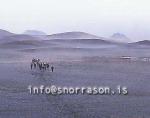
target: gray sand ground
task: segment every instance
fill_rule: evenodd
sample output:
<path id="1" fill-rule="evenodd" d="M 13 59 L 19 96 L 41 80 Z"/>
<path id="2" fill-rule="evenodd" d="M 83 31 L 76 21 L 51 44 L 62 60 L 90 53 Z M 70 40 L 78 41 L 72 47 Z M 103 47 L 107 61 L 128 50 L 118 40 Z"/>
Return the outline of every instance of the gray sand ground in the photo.
<path id="1" fill-rule="evenodd" d="M 149 52 L 150 49 L 138 49 L 110 48 L 88 49 L 56 48 L 47 49 L 43 48 L 44 49 L 34 50 L 34 51 L 29 49 L 21 50 L 11 50 L 1 49 L 0 52 L 1 55 L 0 60 L 0 117 L 3 118 L 148 118 L 150 115 L 150 62 L 143 62 L 139 61 L 135 62 L 121 61 L 114 61 L 108 58 L 117 57 L 123 55 L 132 55 L 137 57 L 150 56 Z M 109 86 L 113 88 L 118 85 L 127 86 L 128 88 L 129 94 L 125 96 L 95 95 L 62 95 L 58 96 L 46 95 L 30 95 L 27 89 L 28 85 L 43 85 L 74 86 Z M 30 60 L 34 57 L 38 57 L 53 64 L 56 68 L 54 73 L 49 72 L 31 71 L 30 68 Z M 102 60 L 95 59 L 95 56 L 102 57 L 106 58 Z"/>

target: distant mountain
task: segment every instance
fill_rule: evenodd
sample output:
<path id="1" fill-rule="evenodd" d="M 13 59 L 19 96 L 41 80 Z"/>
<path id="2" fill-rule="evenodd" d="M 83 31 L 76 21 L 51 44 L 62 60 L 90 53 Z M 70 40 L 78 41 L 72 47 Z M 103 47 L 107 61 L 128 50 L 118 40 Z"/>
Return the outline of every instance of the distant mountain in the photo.
<path id="1" fill-rule="evenodd" d="M 144 41 L 133 42 L 135 43 L 131 43 L 129 44 L 141 45 L 149 45 L 150 47 L 150 40 L 142 40 Z"/>
<path id="2" fill-rule="evenodd" d="M 41 39 L 33 36 L 22 34 L 18 34 L 20 35 L 15 35 L 7 36 L 3 37 L 0 41 L 0 43 L 3 43 L 16 41 L 31 40 L 41 40 Z"/>
<path id="3" fill-rule="evenodd" d="M 110 37 L 111 39 L 112 40 L 116 42 L 130 42 L 130 40 L 126 35 L 119 33 L 115 33 Z"/>
<path id="4" fill-rule="evenodd" d="M 34 36 L 47 35 L 47 34 L 41 31 L 35 30 L 27 30 L 22 34 L 33 35 Z"/>
<path id="5" fill-rule="evenodd" d="M 11 36 L 14 35 L 14 34 L 5 30 L 0 29 L 0 39 L 7 36 Z"/>
<path id="6" fill-rule="evenodd" d="M 66 32 L 64 33 L 59 33 L 50 35 L 49 34 L 47 38 L 52 39 L 98 39 L 102 38 L 91 34 L 90 34 L 83 32 Z"/>
<path id="7" fill-rule="evenodd" d="M 107 44 L 105 45 L 110 44 L 116 44 L 114 43 L 106 40 L 100 39 L 83 39 L 85 40 L 81 39 L 72 39 L 74 40 L 70 40 L 68 41 L 74 43 L 87 44 L 94 44 L 98 45 L 102 44 L 104 45 Z"/>
<path id="8" fill-rule="evenodd" d="M 0 48 L 9 48 L 7 49 L 12 48 L 22 48 L 20 49 L 29 48 L 39 47 L 43 46 L 43 47 L 47 46 L 47 43 L 43 42 L 44 41 L 32 40 L 21 40 L 23 41 L 18 41 L 6 42 L 2 44 L 0 44 Z"/>

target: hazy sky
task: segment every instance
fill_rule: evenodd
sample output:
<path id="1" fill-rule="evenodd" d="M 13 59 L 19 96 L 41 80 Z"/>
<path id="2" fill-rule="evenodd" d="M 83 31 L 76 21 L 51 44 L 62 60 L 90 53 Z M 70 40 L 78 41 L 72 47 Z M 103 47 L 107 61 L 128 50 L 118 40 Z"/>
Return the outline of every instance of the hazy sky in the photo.
<path id="1" fill-rule="evenodd" d="M 23 32 L 25 30 L 30 29 L 34 29 L 41 30 L 49 34 L 61 32 L 72 31 L 81 31 L 91 33 L 100 36 L 108 37 L 114 33 L 117 32 L 123 33 L 129 37 L 133 40 L 139 40 L 150 39 L 150 0 L 0 0 L 0 28 L 8 30 L 12 32 L 19 33 Z"/>

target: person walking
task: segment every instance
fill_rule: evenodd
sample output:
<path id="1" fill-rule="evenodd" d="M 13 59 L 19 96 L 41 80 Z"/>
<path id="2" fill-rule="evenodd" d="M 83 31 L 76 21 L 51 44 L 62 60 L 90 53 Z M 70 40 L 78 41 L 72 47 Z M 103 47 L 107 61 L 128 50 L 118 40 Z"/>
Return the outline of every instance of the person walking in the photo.
<path id="1" fill-rule="evenodd" d="M 33 63 L 31 63 L 31 71 L 33 67 Z"/>
<path id="2" fill-rule="evenodd" d="M 34 70 L 36 67 L 36 63 L 34 63 Z"/>
<path id="3" fill-rule="evenodd" d="M 47 62 L 46 67 L 49 71 L 49 63 L 48 64 Z"/>
<path id="4" fill-rule="evenodd" d="M 42 67 L 42 63 L 39 63 L 39 68 L 41 71 Z"/>
<path id="5" fill-rule="evenodd" d="M 52 65 L 51 67 L 51 71 L 53 72 L 54 71 L 54 67 Z"/>

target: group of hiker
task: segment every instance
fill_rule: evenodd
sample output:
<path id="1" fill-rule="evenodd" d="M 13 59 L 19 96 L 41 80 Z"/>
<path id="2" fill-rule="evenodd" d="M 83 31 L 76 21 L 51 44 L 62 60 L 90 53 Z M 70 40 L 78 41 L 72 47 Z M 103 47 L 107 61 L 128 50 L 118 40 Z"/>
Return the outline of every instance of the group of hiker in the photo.
<path id="1" fill-rule="evenodd" d="M 54 70 L 54 66 L 49 67 L 51 66 L 50 65 L 48 62 L 42 62 L 40 61 L 42 60 L 38 59 L 33 58 L 31 62 L 31 70 L 34 69 L 38 68 L 40 70 L 49 70 L 49 68 L 51 68 L 52 73 Z"/>

